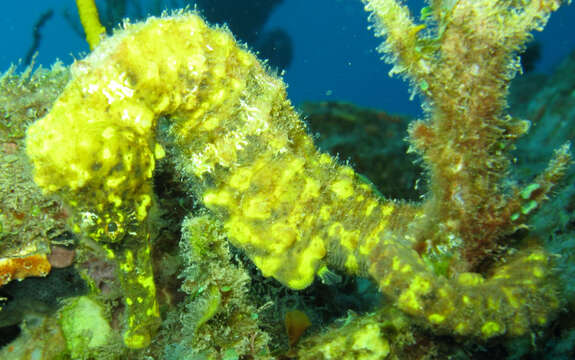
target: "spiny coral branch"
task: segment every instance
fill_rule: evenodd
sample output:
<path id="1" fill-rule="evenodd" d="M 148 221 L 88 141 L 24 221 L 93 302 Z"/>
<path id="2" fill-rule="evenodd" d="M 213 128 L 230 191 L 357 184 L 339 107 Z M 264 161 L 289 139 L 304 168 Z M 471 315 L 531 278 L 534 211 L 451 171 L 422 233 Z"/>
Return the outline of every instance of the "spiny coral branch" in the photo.
<path id="1" fill-rule="evenodd" d="M 406 35 L 419 27 L 410 19 L 408 9 L 394 0 L 366 0 L 366 7 L 372 11 L 378 35 L 386 36 L 381 51 L 392 55 L 396 70 L 411 79 L 415 90 L 424 96 L 426 119 L 413 123 L 409 129 L 412 150 L 420 153 L 429 169 L 431 190 L 424 206 L 428 223 L 419 227 L 416 241 L 425 243 L 428 250 L 438 253 L 453 252 L 462 253 L 470 268 L 479 263 L 499 245 L 503 237 L 525 226 L 526 216 L 540 205 L 560 176 L 540 184 L 545 175 L 524 186 L 509 185 L 508 177 L 514 140 L 526 133 L 530 122 L 506 115 L 508 84 L 519 69 L 517 53 L 531 37 L 530 31 L 542 29 L 552 11 L 557 9 L 561 1 L 535 1 L 508 2 L 484 0 L 433 1 L 424 12 L 426 31 L 419 31 L 412 37 Z M 551 162 L 548 173 L 562 174 L 571 157 L 564 147 Z M 530 188 L 534 194 L 522 197 Z M 397 33 L 396 28 L 405 29 Z"/>
<path id="2" fill-rule="evenodd" d="M 76 0 L 78 11 L 83 28 L 86 34 L 86 39 L 92 51 L 100 42 L 102 36 L 106 31 L 100 22 L 97 8 L 93 0 Z"/>

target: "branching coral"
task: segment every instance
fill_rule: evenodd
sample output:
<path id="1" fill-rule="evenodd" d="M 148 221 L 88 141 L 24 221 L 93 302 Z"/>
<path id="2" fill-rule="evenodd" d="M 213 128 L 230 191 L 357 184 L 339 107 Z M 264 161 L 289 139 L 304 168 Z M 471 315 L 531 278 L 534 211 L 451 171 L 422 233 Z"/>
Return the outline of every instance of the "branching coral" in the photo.
<path id="1" fill-rule="evenodd" d="M 429 167 L 431 192 L 422 204 L 403 204 L 383 199 L 350 168 L 315 150 L 312 139 L 287 99 L 283 82 L 265 71 L 253 54 L 237 45 L 229 31 L 208 27 L 198 15 L 184 13 L 132 25 L 103 42 L 89 57 L 72 65 L 73 78 L 48 115 L 28 129 L 27 151 L 35 166 L 35 181 L 48 192 L 58 192 L 76 211 L 76 229 L 98 241 L 118 263 L 126 294 L 127 316 L 126 346 L 145 347 L 159 322 L 150 259 L 149 211 L 153 203 L 152 174 L 157 160 L 167 155 L 173 158 L 182 180 L 220 220 L 231 242 L 244 250 L 265 276 L 272 276 L 295 290 L 309 285 L 320 268 L 325 274 L 325 266 L 341 268 L 353 274 L 369 274 L 398 307 L 436 331 L 485 338 L 506 334 L 519 335 L 547 323 L 561 303 L 551 274 L 550 255 L 532 247 L 492 270 L 487 278 L 472 270 L 504 236 L 524 227 L 528 215 L 545 199 L 571 159 L 566 146 L 557 151 L 547 170 L 528 186 L 505 186 L 513 140 L 527 131 L 526 123 L 504 114 L 507 85 L 516 69 L 515 53 L 529 37 L 528 31 L 542 27 L 557 1 L 432 1 L 426 13 L 429 25 L 414 25 L 406 9 L 393 0 L 372 0 L 366 7 L 373 12 L 379 34 L 387 37 L 383 48 L 397 64 L 395 70 L 412 78 L 419 92 L 428 97 L 428 119 L 414 123 L 410 131 L 411 142 Z M 448 274 L 437 275 L 433 267 L 447 255 L 453 263 Z"/>
<path id="2" fill-rule="evenodd" d="M 423 10 L 427 15 L 426 25 L 413 24 L 406 7 L 402 7 L 394 0 L 366 1 L 368 10 L 372 10 L 377 35 L 387 37 L 380 50 L 395 64 L 392 72 L 402 74 L 412 80 L 415 89 L 424 94 L 428 119 L 411 124 L 410 135 L 411 149 L 420 153 L 429 169 L 431 191 L 424 206 L 428 224 L 421 226 L 417 237 L 435 250 L 461 246 L 466 261 L 476 265 L 494 248 L 503 235 L 511 233 L 524 226 L 526 218 L 544 199 L 563 172 L 564 166 L 568 161 L 568 147 L 561 148 L 547 171 L 529 185 L 504 187 L 510 163 L 509 150 L 513 149 L 513 141 L 528 130 L 530 122 L 512 117 L 505 112 L 508 83 L 519 69 L 517 53 L 530 37 L 530 30 L 541 30 L 551 11 L 556 10 L 561 1 L 531 1 L 525 2 L 487 1 L 432 1 L 429 8 Z"/>

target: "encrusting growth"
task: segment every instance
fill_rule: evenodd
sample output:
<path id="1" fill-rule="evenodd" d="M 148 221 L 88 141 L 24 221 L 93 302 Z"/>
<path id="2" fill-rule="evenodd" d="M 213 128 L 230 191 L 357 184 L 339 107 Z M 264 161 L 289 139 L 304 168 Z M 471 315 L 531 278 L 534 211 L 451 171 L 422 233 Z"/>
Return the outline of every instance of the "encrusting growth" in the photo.
<path id="1" fill-rule="evenodd" d="M 527 38 L 527 31 L 543 24 L 553 2 L 531 2 L 524 11 L 504 12 L 508 7 L 493 1 L 455 1 L 450 9 L 433 0 L 429 16 L 438 20 L 435 38 L 421 36 L 425 26 L 412 25 L 406 10 L 394 1 L 376 0 L 367 3 L 387 39 L 385 48 L 394 54 L 399 70 L 418 81 L 419 91 L 430 97 L 430 120 L 415 123 L 411 129 L 412 143 L 430 167 L 431 192 L 425 203 L 412 205 L 384 200 L 349 167 L 315 149 L 312 138 L 287 99 L 283 81 L 268 73 L 252 53 L 237 45 L 228 30 L 208 27 L 199 16 L 185 12 L 132 25 L 103 42 L 92 54 L 72 66 L 73 78 L 48 115 L 28 128 L 27 152 L 34 164 L 35 180 L 46 192 L 58 192 L 76 211 L 76 229 L 98 241 L 117 262 L 125 293 L 127 328 L 124 339 L 127 346 L 138 349 L 147 345 L 159 322 L 151 262 L 148 217 L 154 198 L 151 181 L 156 161 L 165 156 L 173 157 L 181 177 L 211 211 L 219 217 L 231 242 L 243 249 L 265 276 L 272 276 L 295 290 L 309 286 L 320 268 L 337 267 L 353 274 L 370 275 L 398 307 L 438 331 L 487 338 L 503 334 L 521 335 L 536 325 L 544 325 L 561 304 L 549 270 L 550 255 L 532 248 L 494 270 L 489 279 L 472 272 L 472 260 L 459 273 L 449 277 L 437 276 L 422 255 L 434 256 L 441 244 L 464 264 L 477 241 L 490 243 L 524 225 L 531 201 L 542 202 L 570 159 L 566 148 L 561 149 L 547 171 L 529 187 L 508 192 L 501 188 L 508 161 L 505 153 L 511 146 L 511 141 L 525 131 L 524 123 L 504 115 L 504 94 L 512 72 L 513 54 Z M 430 245 L 421 254 L 413 249 L 422 243 Z M 486 52 L 475 64 L 475 51 Z M 502 17 L 490 19 L 496 9 Z M 477 35 L 475 24 L 486 31 Z M 503 21 L 496 29 L 486 26 Z M 481 50 L 473 47 L 488 40 Z"/>
<path id="2" fill-rule="evenodd" d="M 13 280 L 22 280 L 28 277 L 42 277 L 48 275 L 51 269 L 51 265 L 47 258 L 47 256 L 43 254 L 36 254 L 23 257 L 5 258 L 0 258 L 0 287 L 8 283 Z"/>

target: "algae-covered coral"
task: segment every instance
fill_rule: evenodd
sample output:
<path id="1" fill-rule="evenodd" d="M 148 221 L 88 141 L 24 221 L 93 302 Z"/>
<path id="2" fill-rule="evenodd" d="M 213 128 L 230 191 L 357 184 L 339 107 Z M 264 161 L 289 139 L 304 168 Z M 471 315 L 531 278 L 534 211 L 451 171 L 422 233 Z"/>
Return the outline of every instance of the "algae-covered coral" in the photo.
<path id="1" fill-rule="evenodd" d="M 70 206 L 70 226 L 116 270 L 122 304 L 107 315 L 98 309 L 107 299 L 102 289 L 95 289 L 93 298 L 69 303 L 60 313 L 67 319 L 81 318 L 74 308 L 123 324 L 123 345 L 141 354 L 161 353 L 168 358 L 208 358 L 269 357 L 266 334 L 257 327 L 258 310 L 244 300 L 246 283 L 244 271 L 221 246 L 222 234 L 253 261 L 258 270 L 293 289 L 308 288 L 317 275 L 327 283 L 335 270 L 371 278 L 390 303 L 371 316 L 351 316 L 344 326 L 321 336 L 332 339 L 303 341 L 299 352 L 301 358 L 370 358 L 401 357 L 421 334 L 438 334 L 483 341 L 502 336 L 523 336 L 548 325 L 562 306 L 561 284 L 553 274 L 553 256 L 532 240 L 514 250 L 508 242 L 511 235 L 527 228 L 528 217 L 545 201 L 571 161 L 567 144 L 559 148 L 544 171 L 524 185 L 511 181 L 509 152 L 515 139 L 527 132 L 528 123 L 506 114 L 506 97 L 509 82 L 517 70 L 516 55 L 534 29 L 541 29 L 560 1 L 429 1 L 422 24 L 414 24 L 407 8 L 394 0 L 369 0 L 365 5 L 372 14 L 377 34 L 385 37 L 383 50 L 396 65 L 395 70 L 412 79 L 414 90 L 426 98 L 426 119 L 413 123 L 409 131 L 411 148 L 420 154 L 429 174 L 429 192 L 419 204 L 387 200 L 350 167 L 317 150 L 305 126 L 286 98 L 285 85 L 270 73 L 224 29 L 210 27 L 195 13 L 180 13 L 129 25 L 97 46 L 93 53 L 71 66 L 72 78 L 48 114 L 27 128 L 26 150 L 34 167 L 34 180 L 48 194 L 55 194 Z M 160 219 L 168 214 L 153 178 L 159 168 L 212 213 L 213 218 L 186 219 L 180 245 L 167 249 L 159 245 Z M 92 337 L 85 344 L 69 340 L 90 327 L 71 325 L 69 320 L 60 326 L 71 353 L 88 357 L 98 353 L 89 344 L 119 349 L 118 336 Z M 178 264 L 169 272 L 170 258 L 184 268 L 179 316 L 170 311 L 177 301 L 158 277 L 178 273 Z M 218 265 L 198 273 L 211 260 Z"/>

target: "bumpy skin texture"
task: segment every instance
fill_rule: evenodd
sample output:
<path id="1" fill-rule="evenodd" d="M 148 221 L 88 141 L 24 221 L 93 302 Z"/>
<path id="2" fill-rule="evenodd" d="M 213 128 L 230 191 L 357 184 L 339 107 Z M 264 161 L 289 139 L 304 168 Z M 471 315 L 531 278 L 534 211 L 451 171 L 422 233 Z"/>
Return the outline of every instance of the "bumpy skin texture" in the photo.
<path id="1" fill-rule="evenodd" d="M 347 166 L 340 165 L 331 157 L 316 150 L 311 138 L 287 99 L 282 81 L 268 74 L 252 53 L 237 45 L 227 30 L 209 28 L 196 14 L 183 14 L 134 24 L 103 43 L 93 54 L 73 66 L 73 78 L 49 114 L 28 129 L 27 151 L 34 164 L 36 182 L 49 192 L 59 192 L 78 212 L 77 228 L 101 243 L 118 262 L 126 293 L 128 326 L 124 342 L 134 348 L 146 346 L 158 321 L 151 266 L 147 218 L 153 197 L 151 180 L 156 160 L 167 153 L 174 158 L 182 178 L 212 212 L 219 216 L 231 241 L 245 251 L 266 276 L 272 276 L 293 289 L 306 288 L 325 264 L 355 273 L 372 275 L 384 293 L 397 301 L 398 307 L 439 331 L 488 338 L 505 333 L 522 335 L 534 325 L 543 325 L 559 305 L 553 282 L 548 278 L 548 255 L 534 249 L 498 269 L 488 281 L 478 274 L 464 272 L 450 279 L 436 276 L 413 248 L 418 228 L 426 216 L 424 206 L 400 204 L 382 199 Z"/>

